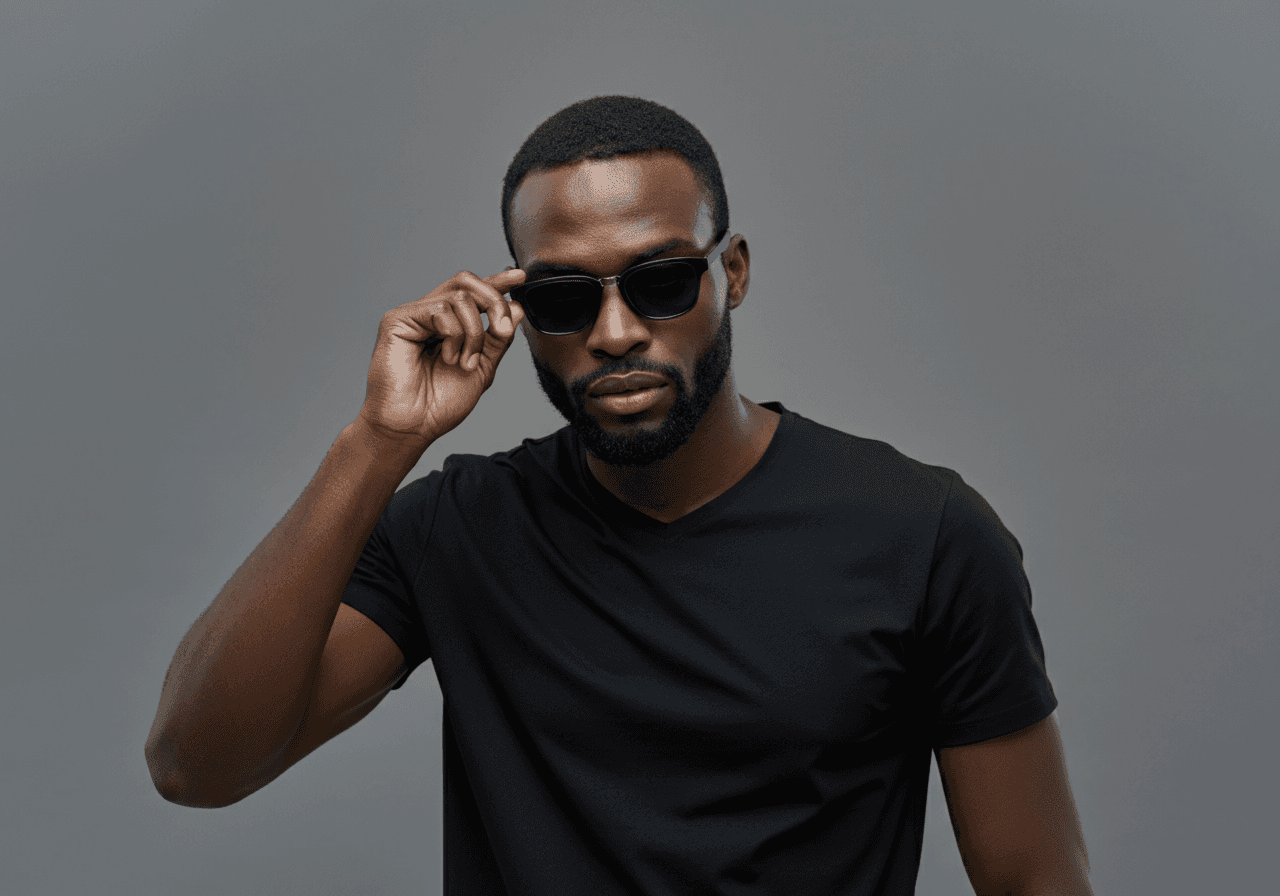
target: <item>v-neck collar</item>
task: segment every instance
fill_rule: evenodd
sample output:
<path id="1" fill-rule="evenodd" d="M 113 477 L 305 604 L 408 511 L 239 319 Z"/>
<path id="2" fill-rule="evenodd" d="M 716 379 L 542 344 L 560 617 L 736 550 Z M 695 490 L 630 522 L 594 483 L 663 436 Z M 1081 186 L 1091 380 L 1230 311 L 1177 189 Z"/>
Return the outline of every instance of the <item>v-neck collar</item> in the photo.
<path id="1" fill-rule="evenodd" d="M 569 428 L 569 447 L 575 456 L 577 472 L 582 484 L 608 518 L 620 525 L 661 537 L 668 538 L 682 534 L 719 514 L 767 473 L 791 433 L 795 415 L 779 402 L 761 402 L 761 406 L 779 413 L 781 417 L 765 451 L 753 467 L 735 483 L 719 495 L 692 511 L 668 523 L 655 519 L 621 500 L 598 481 L 587 466 L 585 449 L 574 431 Z"/>

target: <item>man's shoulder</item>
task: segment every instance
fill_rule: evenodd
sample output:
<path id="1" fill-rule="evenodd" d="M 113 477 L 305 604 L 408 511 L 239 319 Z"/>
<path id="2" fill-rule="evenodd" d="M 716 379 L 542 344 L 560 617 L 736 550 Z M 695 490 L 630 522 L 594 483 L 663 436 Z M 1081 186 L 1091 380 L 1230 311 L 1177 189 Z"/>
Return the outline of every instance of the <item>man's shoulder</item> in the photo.
<path id="1" fill-rule="evenodd" d="M 941 528 L 941 540 L 984 541 L 1021 554 L 1021 547 L 986 498 L 955 469 L 913 458 L 885 441 L 855 435 L 797 416 L 800 429 L 812 444 L 814 453 L 801 462 L 813 468 L 839 470 L 844 474 L 831 478 L 836 493 L 843 487 L 869 503 L 908 513 L 923 512 Z"/>
<path id="2" fill-rule="evenodd" d="M 487 454 L 459 452 L 447 455 L 440 468 L 403 486 L 393 500 L 415 504 L 435 500 L 443 493 L 457 494 L 461 490 L 473 495 L 478 491 L 517 488 L 521 480 L 548 478 L 562 479 L 570 473 L 571 450 L 568 441 L 568 426 L 547 435 L 522 439 L 520 444 L 506 450 Z"/>
<path id="3" fill-rule="evenodd" d="M 485 455 L 476 453 L 457 453 L 447 456 L 442 467 L 442 471 L 488 479 L 523 478 L 540 475 L 564 476 L 566 463 L 572 460 L 573 448 L 571 431 L 568 425 L 543 436 L 524 438 L 519 444 L 506 450 Z"/>
<path id="4" fill-rule="evenodd" d="M 884 440 L 855 434 L 814 420 L 794 412 L 789 412 L 794 416 L 795 444 L 792 462 L 794 466 L 835 481 L 845 480 L 865 488 L 875 488 L 893 492 L 926 490 L 932 494 L 940 490 L 945 495 L 961 477 L 955 470 L 945 466 L 925 462 L 911 456 Z"/>

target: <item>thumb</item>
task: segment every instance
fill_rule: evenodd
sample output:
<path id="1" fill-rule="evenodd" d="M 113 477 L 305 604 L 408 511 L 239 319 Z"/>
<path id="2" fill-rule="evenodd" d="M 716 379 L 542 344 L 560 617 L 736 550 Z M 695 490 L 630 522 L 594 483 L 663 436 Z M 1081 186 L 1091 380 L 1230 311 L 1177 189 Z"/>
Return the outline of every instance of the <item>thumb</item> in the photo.
<path id="1" fill-rule="evenodd" d="M 493 358 L 495 366 L 499 363 L 513 343 L 521 324 L 525 317 L 525 313 L 520 303 L 513 300 L 505 303 L 507 315 L 489 327 L 489 331 L 495 338 L 496 353 Z"/>
<path id="2" fill-rule="evenodd" d="M 514 329 L 518 329 L 526 314 L 525 310 L 521 304 L 513 299 L 507 302 L 513 325 L 513 336 L 514 334 Z"/>
<path id="3" fill-rule="evenodd" d="M 500 344 L 500 356 L 506 352 L 513 342 L 522 322 L 526 316 L 523 307 L 517 302 L 512 300 L 507 302 L 508 317 L 503 319 L 496 327 L 492 329 Z"/>

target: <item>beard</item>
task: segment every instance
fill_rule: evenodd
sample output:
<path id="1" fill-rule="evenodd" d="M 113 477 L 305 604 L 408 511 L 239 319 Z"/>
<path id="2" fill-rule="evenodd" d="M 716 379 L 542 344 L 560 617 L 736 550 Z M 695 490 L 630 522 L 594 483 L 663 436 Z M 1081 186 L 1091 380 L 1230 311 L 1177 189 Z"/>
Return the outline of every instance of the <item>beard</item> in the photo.
<path id="1" fill-rule="evenodd" d="M 723 386 L 731 365 L 732 342 L 730 309 L 726 306 L 710 345 L 695 360 L 692 390 L 678 369 L 646 362 L 642 359 L 624 359 L 605 366 L 570 387 L 548 367 L 530 353 L 540 386 L 552 405 L 566 420 L 588 452 L 604 464 L 622 467 L 639 467 L 666 459 L 689 440 Z M 676 396 L 668 413 L 657 428 L 621 434 L 607 432 L 586 412 L 586 389 L 600 376 L 647 371 L 663 375 L 670 381 Z M 622 423 L 630 422 L 628 416 L 621 416 Z"/>

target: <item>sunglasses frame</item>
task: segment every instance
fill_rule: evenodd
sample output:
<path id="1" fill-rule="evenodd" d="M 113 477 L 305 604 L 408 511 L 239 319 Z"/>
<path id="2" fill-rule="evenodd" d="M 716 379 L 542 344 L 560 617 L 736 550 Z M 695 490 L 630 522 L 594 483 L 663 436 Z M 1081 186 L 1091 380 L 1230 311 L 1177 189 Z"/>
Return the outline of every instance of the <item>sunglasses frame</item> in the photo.
<path id="1" fill-rule="evenodd" d="M 617 286 L 623 299 L 637 316 L 650 320 L 668 320 L 678 318 L 696 307 L 696 300 L 689 308 L 671 315 L 651 316 L 641 312 L 628 294 L 626 282 L 634 274 L 665 264 L 680 262 L 694 265 L 699 280 L 729 247 L 732 237 L 732 231 L 727 229 L 724 237 L 704 256 L 663 258 L 640 263 L 610 277 L 598 278 L 583 274 L 573 274 L 546 278 L 514 287 L 509 292 L 511 299 L 521 303 L 532 326 L 541 333 L 554 336 L 571 335 L 591 328 L 597 319 L 605 287 L 612 284 Z M 549 332 L 539 327 L 528 313 L 528 307 L 521 299 L 530 287 L 556 283 L 592 283 L 599 287 L 595 312 L 588 323 L 578 329 L 561 332 Z"/>

